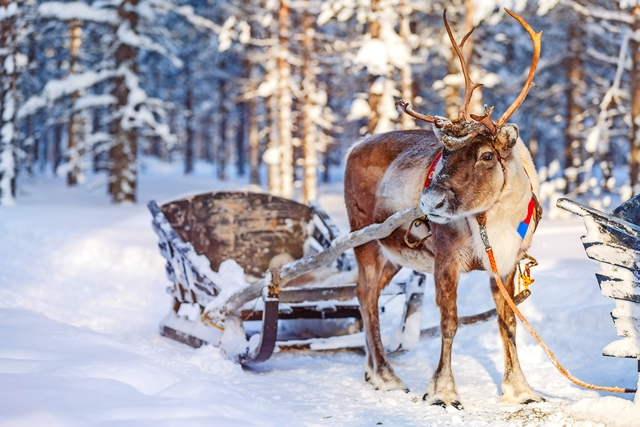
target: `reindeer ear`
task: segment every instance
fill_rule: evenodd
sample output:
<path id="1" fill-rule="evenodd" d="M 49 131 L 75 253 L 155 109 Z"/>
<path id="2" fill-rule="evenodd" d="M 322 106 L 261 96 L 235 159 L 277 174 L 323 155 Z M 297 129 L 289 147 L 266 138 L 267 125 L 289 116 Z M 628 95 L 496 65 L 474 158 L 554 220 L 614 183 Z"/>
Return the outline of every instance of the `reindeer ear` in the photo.
<path id="1" fill-rule="evenodd" d="M 501 157 L 506 158 L 509 154 L 511 150 L 515 145 L 519 136 L 519 131 L 517 125 L 511 123 L 507 123 L 499 127 L 495 139 L 495 147 L 499 152 Z"/>
<path id="2" fill-rule="evenodd" d="M 441 144 L 443 144 L 443 136 L 447 135 L 446 134 L 445 130 L 434 125 L 432 127 L 432 129 L 436 137 Z"/>

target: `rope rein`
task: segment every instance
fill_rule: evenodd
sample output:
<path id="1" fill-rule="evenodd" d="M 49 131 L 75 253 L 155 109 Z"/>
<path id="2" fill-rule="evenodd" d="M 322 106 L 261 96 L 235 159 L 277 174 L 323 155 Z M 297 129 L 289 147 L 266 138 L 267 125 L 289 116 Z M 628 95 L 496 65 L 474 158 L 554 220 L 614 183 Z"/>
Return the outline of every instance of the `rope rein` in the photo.
<path id="1" fill-rule="evenodd" d="M 597 390 L 620 393 L 636 393 L 637 389 L 633 389 L 614 387 L 598 386 L 581 381 L 573 376 L 562 366 L 553 353 L 535 331 L 517 307 L 502 281 L 498 271 L 496 262 L 492 247 L 490 246 L 486 228 L 486 215 L 483 213 L 476 216 L 480 229 L 480 234 L 488 256 L 492 271 L 500 292 L 507 303 L 520 320 L 527 330 L 534 338 L 543 349 L 554 366 L 568 379 L 575 384 L 588 389 Z"/>

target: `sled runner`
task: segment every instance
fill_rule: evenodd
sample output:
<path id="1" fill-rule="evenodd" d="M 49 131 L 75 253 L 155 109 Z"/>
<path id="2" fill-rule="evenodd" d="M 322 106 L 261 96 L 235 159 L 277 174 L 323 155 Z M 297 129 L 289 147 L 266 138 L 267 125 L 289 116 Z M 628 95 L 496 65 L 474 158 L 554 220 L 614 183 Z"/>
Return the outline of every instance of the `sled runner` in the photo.
<path id="1" fill-rule="evenodd" d="M 288 262 L 317 254 L 328 248 L 339 235 L 338 228 L 320 206 L 313 202 L 308 206 L 286 199 L 265 194 L 238 192 L 215 192 L 188 197 L 159 206 L 153 201 L 148 205 L 153 217 L 152 225 L 159 238 L 160 253 L 167 259 L 166 270 L 172 285 L 167 290 L 174 298 L 173 306 L 160 325 L 160 334 L 197 348 L 205 344 L 220 345 L 225 325 L 202 321 L 205 308 L 217 305 L 216 299 L 226 302 L 231 294 L 244 294 L 243 287 L 253 283 Z M 247 335 L 253 333 L 257 339 L 250 340 L 249 351 L 239 356 L 241 363 L 263 361 L 269 358 L 276 347 L 322 350 L 363 346 L 364 342 L 360 328 L 360 313 L 355 291 L 357 273 L 352 252 L 343 252 L 329 265 L 313 268 L 307 273 L 275 287 L 266 285 L 261 295 L 243 304 L 236 313 Z M 395 279 L 383 292 L 380 303 L 400 298 L 405 301 L 400 330 L 390 338 L 389 351 L 407 351 L 417 343 L 420 333 L 420 320 L 425 277 L 421 274 L 410 272 Z M 325 319 L 329 326 L 307 328 L 301 327 L 301 319 Z"/>

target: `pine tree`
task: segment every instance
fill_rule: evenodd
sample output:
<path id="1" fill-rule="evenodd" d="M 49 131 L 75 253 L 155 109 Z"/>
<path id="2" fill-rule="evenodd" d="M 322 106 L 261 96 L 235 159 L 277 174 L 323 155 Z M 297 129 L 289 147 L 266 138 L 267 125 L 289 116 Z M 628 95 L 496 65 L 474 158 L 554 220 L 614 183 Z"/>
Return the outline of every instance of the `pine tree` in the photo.
<path id="1" fill-rule="evenodd" d="M 583 129 L 585 88 L 584 63 L 584 54 L 585 40 L 584 29 L 585 23 L 581 14 L 573 14 L 568 25 L 569 55 L 566 62 L 567 82 L 566 96 L 565 157 L 565 178 L 568 184 L 567 191 L 574 191 L 580 188 L 583 174 L 579 173 L 579 169 L 584 160 L 583 148 L 584 142 Z"/>
<path id="2" fill-rule="evenodd" d="M 0 205 L 10 205 L 15 202 L 17 166 L 16 151 L 17 131 L 16 124 L 16 114 L 18 97 L 16 83 L 17 79 L 16 48 L 16 40 L 18 5 L 17 0 L 0 0 Z"/>
<path id="3" fill-rule="evenodd" d="M 410 25 L 410 18 L 411 10 L 410 3 L 406 0 L 401 0 L 398 6 L 400 18 L 399 25 L 399 35 L 406 44 L 408 46 L 410 46 L 409 38 L 411 34 Z M 401 89 L 401 96 L 404 101 L 412 105 L 414 98 L 413 94 L 411 65 L 409 61 L 400 69 Z M 402 129 L 412 129 L 415 127 L 415 120 L 408 114 L 401 114 Z"/>
<path id="4" fill-rule="evenodd" d="M 115 49 L 115 66 L 120 74 L 115 79 L 112 93 L 116 100 L 116 118 L 112 124 L 113 128 L 114 143 L 110 151 L 110 172 L 109 191 L 113 203 L 136 202 L 137 174 L 137 153 L 138 149 L 137 140 L 137 131 L 133 124 L 134 120 L 133 115 L 139 101 L 131 90 L 138 87 L 137 76 L 137 46 L 127 43 L 123 37 L 117 37 Z M 118 30 L 135 35 L 138 22 L 138 14 L 136 10 L 139 0 L 125 0 L 118 6 L 118 17 L 122 20 Z"/>
<path id="5" fill-rule="evenodd" d="M 316 92 L 316 88 L 315 75 L 313 71 L 312 55 L 315 51 L 314 46 L 314 38 L 315 34 L 314 23 L 314 18 L 310 11 L 304 10 L 302 18 L 302 43 L 303 47 L 302 66 L 301 72 L 302 76 L 303 110 L 302 140 L 303 154 L 303 202 L 307 203 L 317 198 L 317 181 L 318 157 L 316 148 L 317 140 L 317 130 L 313 118 L 315 105 L 313 98 Z"/>
<path id="6" fill-rule="evenodd" d="M 81 91 L 74 91 L 71 95 L 71 102 L 72 106 L 68 124 L 68 136 L 67 159 L 68 168 L 67 177 L 67 182 L 69 186 L 73 186 L 82 180 L 82 151 L 80 146 L 81 142 L 81 130 L 82 126 L 81 113 L 74 108 L 75 101 L 79 99 Z M 82 41 L 82 28 L 79 20 L 73 19 L 69 25 L 71 38 L 69 52 L 70 61 L 69 69 L 71 74 L 77 74 L 80 70 L 79 58 Z"/>
<path id="7" fill-rule="evenodd" d="M 291 83 L 290 48 L 291 28 L 291 13 L 289 4 L 289 0 L 280 0 L 278 12 L 278 128 L 280 156 L 280 174 L 281 174 L 279 195 L 286 198 L 293 199 L 293 183 L 294 179 L 293 162 L 292 125 L 292 97 L 290 85 Z"/>

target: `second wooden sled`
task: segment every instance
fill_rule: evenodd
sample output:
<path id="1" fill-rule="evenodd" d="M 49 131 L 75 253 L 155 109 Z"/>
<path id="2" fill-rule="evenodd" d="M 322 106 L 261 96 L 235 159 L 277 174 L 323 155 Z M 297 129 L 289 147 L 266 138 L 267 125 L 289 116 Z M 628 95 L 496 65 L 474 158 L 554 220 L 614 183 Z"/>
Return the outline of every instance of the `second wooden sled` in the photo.
<path id="1" fill-rule="evenodd" d="M 172 284 L 167 290 L 173 297 L 173 307 L 160 324 L 160 334 L 197 348 L 205 344 L 219 345 L 223 333 L 221 329 L 203 324 L 201 316 L 207 306 L 233 292 L 237 281 L 254 282 L 266 274 L 269 268 L 326 250 L 339 235 L 339 230 L 319 204 L 313 202 L 308 206 L 287 199 L 259 193 L 237 192 L 215 192 L 188 197 L 158 206 L 153 200 L 148 206 L 153 218 L 152 225 L 158 235 L 160 252 L 166 259 L 166 273 Z M 259 297 L 244 304 L 238 314 L 247 333 L 252 329 L 259 334 L 259 342 L 245 354 L 237 357 L 242 364 L 267 360 L 276 348 L 304 348 L 314 350 L 325 350 L 363 346 L 364 342 L 360 330 L 360 310 L 355 296 L 356 266 L 352 253 L 344 252 L 331 264 L 294 279 L 274 290 L 269 287 Z M 423 274 L 410 271 L 397 277 L 384 290 L 380 300 L 403 299 L 404 308 L 399 328 L 388 340 L 388 352 L 403 352 L 414 348 L 420 337 L 420 322 L 425 279 Z M 297 337 L 295 327 L 285 336 L 279 332 L 279 324 L 292 319 L 351 319 L 351 326 L 339 332 L 340 336 L 309 336 Z"/>

